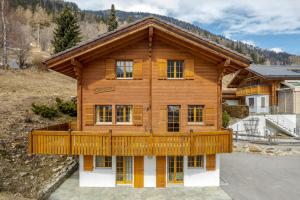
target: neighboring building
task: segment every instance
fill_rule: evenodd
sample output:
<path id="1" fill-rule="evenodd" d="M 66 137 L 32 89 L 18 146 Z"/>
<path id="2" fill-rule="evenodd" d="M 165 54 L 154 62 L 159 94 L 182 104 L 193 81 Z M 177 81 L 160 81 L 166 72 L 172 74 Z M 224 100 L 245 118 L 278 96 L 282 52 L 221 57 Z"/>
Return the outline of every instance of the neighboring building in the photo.
<path id="1" fill-rule="evenodd" d="M 237 88 L 236 93 L 236 98 L 239 98 L 241 104 L 249 105 L 249 112 L 255 114 L 283 113 L 288 114 L 294 114 L 298 112 L 296 109 L 298 107 L 300 111 L 300 105 L 297 106 L 297 99 L 295 95 L 297 94 L 297 86 L 287 83 L 289 82 L 294 83 L 299 83 L 296 81 L 286 81 L 289 80 L 300 80 L 300 66 L 280 66 L 258 65 L 251 65 L 249 68 L 243 69 L 236 73 L 236 74 L 232 80 L 228 85 L 228 88 Z M 287 100 L 290 103 L 287 106 Z"/>
<path id="2" fill-rule="evenodd" d="M 39 154 L 56 154 L 79 155 L 79 166 L 80 186 L 111 187 L 118 185 L 131 185 L 135 187 L 168 187 L 180 184 L 184 186 L 219 186 L 220 153 L 230 153 L 232 149 L 232 131 L 221 128 L 221 100 L 222 76 L 250 66 L 250 60 L 242 55 L 217 44 L 209 41 L 171 24 L 156 18 L 148 17 L 111 32 L 104 34 L 93 40 L 52 56 L 44 63 L 51 69 L 77 79 L 78 83 L 77 110 L 77 126 L 71 130 L 67 130 L 69 127 L 51 127 L 46 130 L 34 130 L 29 136 L 29 152 Z"/>
<path id="3" fill-rule="evenodd" d="M 280 66 L 258 65 L 252 65 L 248 68 L 239 70 L 228 85 L 229 88 L 236 88 L 236 99 L 243 105 L 248 105 L 251 116 L 236 122 L 230 126 L 235 132 L 251 134 L 263 136 L 270 135 L 279 135 L 283 134 L 295 137 L 299 136 L 299 129 L 296 123 L 296 114 L 300 114 L 300 66 Z M 230 102 L 235 97 L 231 94 L 230 99 L 223 90 L 223 101 Z"/>

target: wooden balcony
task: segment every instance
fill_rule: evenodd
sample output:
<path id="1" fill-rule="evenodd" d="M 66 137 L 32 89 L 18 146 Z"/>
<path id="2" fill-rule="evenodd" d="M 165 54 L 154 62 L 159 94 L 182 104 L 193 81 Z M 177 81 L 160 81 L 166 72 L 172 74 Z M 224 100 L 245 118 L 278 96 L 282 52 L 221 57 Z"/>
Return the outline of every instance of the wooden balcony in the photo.
<path id="1" fill-rule="evenodd" d="M 236 96 L 246 96 L 258 94 L 271 94 L 271 86 L 265 85 L 257 85 L 255 86 L 251 86 L 240 88 L 238 88 L 236 92 Z"/>
<path id="2" fill-rule="evenodd" d="M 29 153 L 40 154 L 51 154 L 74 155 L 100 155 L 109 156 L 113 155 L 124 156 L 136 156 L 151 155 L 155 156 L 176 155 L 188 155 L 211 154 L 232 152 L 232 132 L 228 129 L 211 132 L 207 132 L 191 133 L 187 134 L 183 133 L 164 134 L 134 133 L 124 133 L 120 134 L 80 131 L 73 131 L 37 130 L 33 130 L 29 135 Z"/>

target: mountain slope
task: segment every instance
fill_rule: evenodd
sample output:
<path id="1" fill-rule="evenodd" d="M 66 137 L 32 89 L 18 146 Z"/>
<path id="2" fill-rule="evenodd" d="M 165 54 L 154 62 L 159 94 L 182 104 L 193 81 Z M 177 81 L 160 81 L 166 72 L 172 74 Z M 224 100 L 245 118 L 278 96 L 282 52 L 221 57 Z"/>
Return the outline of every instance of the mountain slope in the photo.
<path id="1" fill-rule="evenodd" d="M 300 64 L 300 56 L 294 55 L 288 53 L 282 52 L 278 53 L 240 42 L 241 41 L 234 41 L 224 37 L 224 36 L 214 34 L 210 32 L 192 24 L 166 16 L 158 15 L 149 13 L 137 12 L 128 12 L 117 10 L 116 14 L 120 24 L 126 24 L 148 16 L 152 15 L 174 24 L 187 30 L 195 33 L 203 37 L 216 42 L 225 46 L 240 53 L 244 54 L 252 58 L 253 62 L 257 64 L 278 64 L 283 65 Z M 10 0 L 10 4 L 15 8 L 19 6 L 26 8 L 30 8 L 34 11 L 37 6 L 39 6 L 46 10 L 48 14 L 51 14 L 55 17 L 61 10 L 64 6 L 68 6 L 73 8 L 79 15 L 79 19 L 85 23 L 95 24 L 96 23 L 101 24 L 106 24 L 110 11 L 111 10 L 101 10 L 97 11 L 81 10 L 78 7 L 75 3 L 66 2 L 62 0 Z M 97 34 L 97 32 L 92 34 Z"/>

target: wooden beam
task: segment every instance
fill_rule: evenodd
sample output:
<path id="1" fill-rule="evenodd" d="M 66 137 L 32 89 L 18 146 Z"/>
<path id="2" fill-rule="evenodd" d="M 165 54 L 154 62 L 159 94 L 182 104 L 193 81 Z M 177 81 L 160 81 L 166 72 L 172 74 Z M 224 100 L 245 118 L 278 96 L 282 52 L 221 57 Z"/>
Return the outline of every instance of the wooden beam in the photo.
<path id="1" fill-rule="evenodd" d="M 149 57 L 151 57 L 152 49 L 153 34 L 153 28 L 151 25 L 149 28 L 149 46 L 148 44 Z"/>

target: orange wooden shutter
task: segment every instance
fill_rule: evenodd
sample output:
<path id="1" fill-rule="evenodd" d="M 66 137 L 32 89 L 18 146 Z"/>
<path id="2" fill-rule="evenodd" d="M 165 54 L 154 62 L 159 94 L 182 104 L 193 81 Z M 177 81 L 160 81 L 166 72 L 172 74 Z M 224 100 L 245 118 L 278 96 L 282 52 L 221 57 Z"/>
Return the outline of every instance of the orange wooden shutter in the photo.
<path id="1" fill-rule="evenodd" d="M 213 105 L 205 105 L 204 110 L 204 124 L 208 126 L 213 126 L 215 125 L 215 121 L 217 116 L 216 114 L 216 110 Z"/>
<path id="2" fill-rule="evenodd" d="M 188 80 L 193 80 L 194 78 L 194 59 L 187 59 L 185 60 L 184 61 L 184 78 Z"/>
<path id="3" fill-rule="evenodd" d="M 206 170 L 208 171 L 212 171 L 216 169 L 216 155 L 214 154 L 210 154 L 212 155 L 206 155 Z"/>
<path id="4" fill-rule="evenodd" d="M 158 79 L 164 80 L 162 79 L 167 79 L 167 60 L 165 59 L 157 59 L 157 63 L 158 75 Z"/>
<path id="5" fill-rule="evenodd" d="M 166 157 L 164 156 L 157 156 L 156 159 L 156 187 L 158 188 L 162 188 L 166 187 Z"/>
<path id="6" fill-rule="evenodd" d="M 116 75 L 116 67 L 115 60 L 113 59 L 106 59 L 105 62 L 105 67 L 106 71 L 105 78 L 109 80 L 115 79 Z"/>
<path id="7" fill-rule="evenodd" d="M 95 108 L 94 105 L 86 105 L 85 108 L 84 118 L 85 124 L 86 126 L 90 126 L 94 125 L 94 112 Z"/>
<path id="8" fill-rule="evenodd" d="M 160 109 L 160 117 L 159 126 L 160 124 L 159 130 L 162 132 L 166 132 L 167 130 L 167 106 L 163 105 L 162 105 Z"/>
<path id="9" fill-rule="evenodd" d="M 133 108 L 133 124 L 136 125 L 140 126 L 143 125 L 143 106 L 141 105 L 134 105 Z"/>
<path id="10" fill-rule="evenodd" d="M 93 171 L 93 156 L 91 155 L 84 155 L 84 171 Z"/>
<path id="11" fill-rule="evenodd" d="M 144 157 L 142 156 L 135 156 L 134 159 L 134 187 L 137 188 L 143 188 L 144 186 Z"/>
<path id="12" fill-rule="evenodd" d="M 136 59 L 134 60 L 133 69 L 133 78 L 136 79 L 142 79 L 143 77 L 143 60 L 141 59 Z"/>

